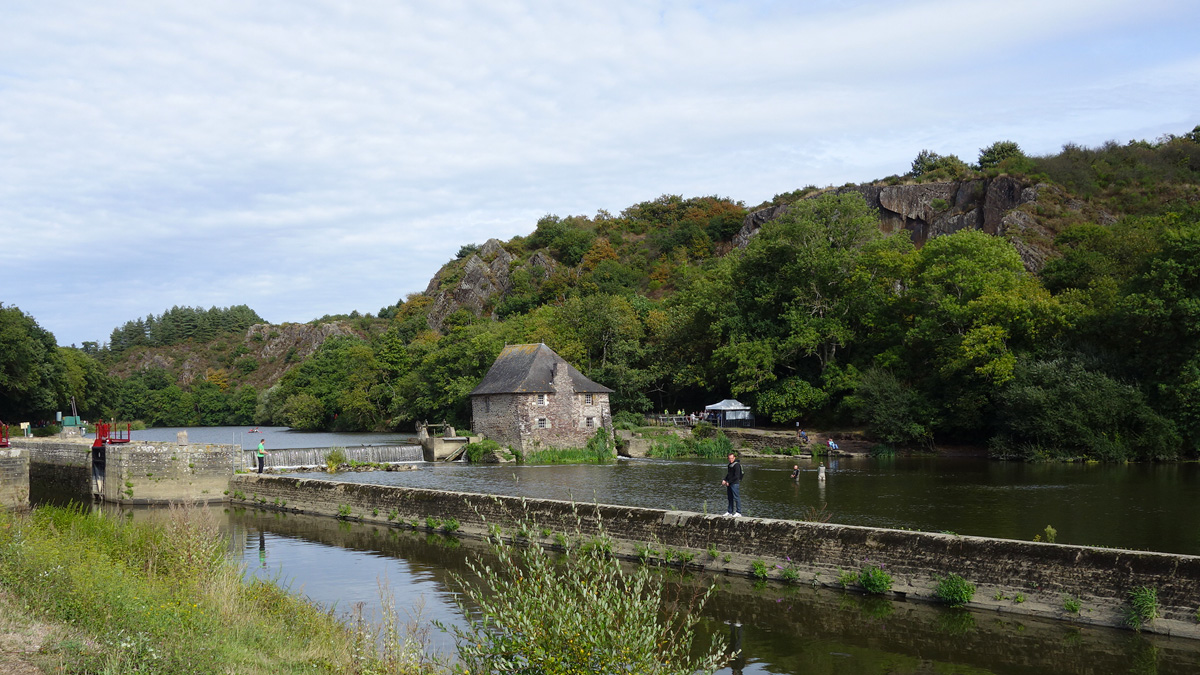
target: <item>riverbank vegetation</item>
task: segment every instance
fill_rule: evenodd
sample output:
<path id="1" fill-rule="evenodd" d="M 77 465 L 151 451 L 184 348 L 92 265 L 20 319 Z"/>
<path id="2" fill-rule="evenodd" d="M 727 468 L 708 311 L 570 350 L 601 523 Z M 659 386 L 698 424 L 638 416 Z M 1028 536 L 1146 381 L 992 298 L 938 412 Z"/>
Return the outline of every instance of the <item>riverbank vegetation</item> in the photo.
<path id="1" fill-rule="evenodd" d="M 458 580 L 478 617 L 465 627 L 445 627 L 455 636 L 460 660 L 470 673 L 645 673 L 649 675 L 688 675 L 713 672 L 729 660 L 715 638 L 706 648 L 692 650 L 700 612 L 716 587 L 692 596 L 682 596 L 685 586 L 669 587 L 655 571 L 643 564 L 627 570 L 603 545 L 573 545 L 561 556 L 537 545 L 521 547 L 497 538 L 493 564 L 469 563 L 474 576 L 488 580 L 485 587 Z M 537 531 L 536 523 L 519 525 L 522 530 Z M 464 602 L 460 602 L 464 615 L 473 613 Z M 580 542 L 586 538 L 578 531 L 572 534 Z"/>
<path id="2" fill-rule="evenodd" d="M 339 619 L 268 582 L 246 579 L 227 556 L 227 543 L 219 537 L 214 519 L 198 509 L 174 508 L 162 523 L 135 523 L 100 513 L 43 506 L 28 515 L 0 514 L 0 583 L 10 600 L 8 606 L 56 627 L 31 659 L 62 673 L 273 673 L 420 672 L 382 669 L 372 647 L 369 657 L 354 648 L 364 640 Z M 409 651 L 420 652 L 419 645 L 407 645 Z"/>
<path id="3" fill-rule="evenodd" d="M 541 218 L 530 236 L 464 247 L 436 276 L 430 294 L 414 294 L 372 316 L 323 317 L 311 328 L 325 336 L 307 352 L 271 326 L 226 333 L 204 343 L 199 332 L 166 346 L 139 344 L 137 321 L 119 330 L 111 345 L 55 349 L 52 337 L 14 307 L 0 310 L 0 322 L 21 348 L 2 353 L 19 366 L 0 368 L 14 384 L 0 389 L 1 418 L 52 410 L 73 394 L 86 414 L 145 419 L 150 424 L 282 424 L 303 429 L 400 429 L 430 418 L 462 426 L 470 416 L 468 396 L 505 344 L 544 342 L 592 379 L 614 389 L 613 410 L 641 413 L 664 409 L 695 410 L 724 396 L 752 404 L 760 422 L 814 426 L 860 425 L 889 447 L 927 449 L 939 443 L 988 443 L 994 456 L 1027 459 L 1166 460 L 1200 455 L 1200 164 L 1200 127 L 1186 134 L 1086 148 L 1070 144 L 1047 156 L 1026 156 L 1015 142 L 1001 141 L 981 150 L 976 164 L 924 150 L 906 174 L 888 177 L 863 190 L 903 185 L 921 189 L 935 181 L 975 181 L 955 187 L 978 197 L 1000 178 L 1032 199 L 1012 211 L 997 235 L 965 229 L 915 245 L 906 231 L 884 234 L 858 188 L 800 189 L 759 205 L 784 207 L 744 244 L 734 239 L 750 208 L 725 198 L 664 196 L 612 214 Z M 497 275 L 503 269 L 505 290 L 477 298 L 478 310 L 434 302 L 471 275 Z M 928 203 L 931 214 L 949 214 L 956 204 L 942 198 Z"/>
<path id="4" fill-rule="evenodd" d="M 476 566 L 474 571 L 490 583 L 486 589 L 459 579 L 474 607 L 465 625 L 443 626 L 457 637 L 457 653 L 438 658 L 425 646 L 429 625 L 398 620 L 407 609 L 395 607 L 386 588 L 381 588 L 383 620 L 377 625 L 338 617 L 267 581 L 243 576 L 208 511 L 174 506 L 165 518 L 148 523 L 74 508 L 40 507 L 27 514 L 0 512 L 0 623 L 37 646 L 22 656 L 26 662 L 64 673 L 206 674 L 211 673 L 353 673 L 359 675 L 470 675 L 514 671 L 564 675 L 587 672 L 679 673 L 712 672 L 726 659 L 718 644 L 693 652 L 694 629 L 708 593 L 677 598 L 662 578 L 647 568 L 626 570 L 600 546 L 573 546 L 561 557 L 536 546 L 522 548 L 497 540 L 495 566 Z M 458 522 L 439 522 L 429 527 L 454 531 Z M 0 666 L 12 666 L 14 655 L 0 656 Z"/>

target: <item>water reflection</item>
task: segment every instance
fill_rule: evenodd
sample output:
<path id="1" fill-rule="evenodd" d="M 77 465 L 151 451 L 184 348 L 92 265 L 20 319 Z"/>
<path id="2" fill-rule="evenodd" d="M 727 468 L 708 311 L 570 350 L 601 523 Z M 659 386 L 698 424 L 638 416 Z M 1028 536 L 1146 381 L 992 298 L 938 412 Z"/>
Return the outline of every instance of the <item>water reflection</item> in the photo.
<path id="1" fill-rule="evenodd" d="M 740 578 L 704 575 L 682 578 L 675 572 L 664 572 L 666 579 L 677 586 L 677 596 L 686 597 L 715 580 L 720 589 L 705 608 L 698 644 L 715 639 L 729 653 L 742 651 L 722 673 L 812 674 L 923 673 L 1080 673 L 1153 672 L 1163 675 L 1200 672 L 1200 643 L 998 614 L 945 609 L 922 603 L 896 601 L 813 588 L 756 583 Z M 455 576 L 474 579 L 466 565 L 467 555 L 489 557 L 487 546 L 481 541 L 320 518 L 247 509 L 224 509 L 224 515 L 249 571 L 276 578 L 324 605 L 348 612 L 356 602 L 366 602 L 368 616 L 379 598 L 378 580 L 386 579 L 401 608 L 424 602 L 426 617 L 454 623 L 461 620 Z M 449 652 L 454 644 L 446 634 L 433 633 L 436 648 Z"/>

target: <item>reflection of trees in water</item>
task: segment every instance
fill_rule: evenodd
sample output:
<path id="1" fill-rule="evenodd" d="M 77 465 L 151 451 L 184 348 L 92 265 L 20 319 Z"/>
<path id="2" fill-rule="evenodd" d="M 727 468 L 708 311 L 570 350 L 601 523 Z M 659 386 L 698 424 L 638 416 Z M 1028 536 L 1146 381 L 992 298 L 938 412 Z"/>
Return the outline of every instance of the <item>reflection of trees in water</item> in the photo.
<path id="1" fill-rule="evenodd" d="M 1062 623 L 969 610 L 950 610 L 940 606 L 805 586 L 755 585 L 750 579 L 704 574 L 682 574 L 665 568 L 662 573 L 675 588 L 677 602 L 716 582 L 720 589 L 706 605 L 696 644 L 707 644 L 714 638 L 744 651 L 731 665 L 740 670 L 750 660 L 772 673 L 805 673 L 804 663 L 827 662 L 831 653 L 853 654 L 857 662 L 879 664 L 910 660 L 961 664 L 983 669 L 1010 668 L 1035 673 L 1128 672 L 1186 673 L 1200 671 L 1200 643 L 1140 635 L 1128 640 L 1126 632 L 1097 628 L 1065 628 Z M 226 507 L 230 524 L 244 532 L 258 531 L 366 552 L 376 552 L 406 560 L 451 593 L 461 590 L 449 573 L 456 573 L 471 583 L 482 583 L 466 565 L 468 554 L 493 562 L 488 543 L 477 539 L 309 516 Z M 327 578 L 302 580 L 306 587 L 332 582 Z"/>

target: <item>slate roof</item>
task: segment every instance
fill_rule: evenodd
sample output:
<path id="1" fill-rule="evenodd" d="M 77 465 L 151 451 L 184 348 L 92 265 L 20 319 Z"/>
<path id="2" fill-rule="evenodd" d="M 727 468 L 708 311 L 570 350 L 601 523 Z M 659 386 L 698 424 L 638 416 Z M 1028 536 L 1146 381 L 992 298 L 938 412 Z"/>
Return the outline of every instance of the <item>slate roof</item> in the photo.
<path id="1" fill-rule="evenodd" d="M 471 392 L 470 396 L 496 394 L 521 393 L 555 393 L 552 384 L 555 367 L 566 367 L 576 393 L 610 393 L 614 391 L 587 378 L 543 343 L 506 346 L 478 386 Z"/>

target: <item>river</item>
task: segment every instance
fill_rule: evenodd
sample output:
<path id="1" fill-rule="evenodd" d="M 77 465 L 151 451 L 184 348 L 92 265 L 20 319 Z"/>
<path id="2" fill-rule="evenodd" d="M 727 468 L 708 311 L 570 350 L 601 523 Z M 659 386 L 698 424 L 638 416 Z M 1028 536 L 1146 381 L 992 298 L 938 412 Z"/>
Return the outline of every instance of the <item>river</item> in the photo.
<path id="1" fill-rule="evenodd" d="M 747 458 L 742 511 L 749 516 L 801 518 L 820 508 L 832 522 L 1029 539 L 1053 525 L 1059 542 L 1200 554 L 1200 531 L 1191 515 L 1200 512 L 1200 465 L 1194 463 L 1129 465 L 1008 463 L 976 458 L 874 458 L 832 459 L 823 485 L 817 481 L 817 464 L 807 460 Z M 687 583 L 719 583 L 720 589 L 704 612 L 700 639 L 741 646 L 743 656 L 721 672 L 787 675 L 856 674 L 1156 673 L 1162 675 L 1200 672 L 1200 642 L 986 612 L 955 611 L 923 603 L 879 599 L 825 589 L 756 583 L 742 578 L 700 576 Z M 328 519 L 250 509 L 216 508 L 249 573 L 276 580 L 324 605 L 346 612 L 363 602 L 368 613 L 379 604 L 379 582 L 385 579 L 400 608 L 424 606 L 424 618 L 461 623 L 456 574 L 469 579 L 467 556 L 488 556 L 480 542 Z M 296 475 L 341 480 L 723 513 L 722 461 L 621 460 L 608 465 L 525 466 L 418 463 L 418 471 Z M 264 428 L 256 433 L 227 429 L 189 429 L 192 442 L 248 442 L 245 437 L 267 438 L 269 447 L 325 447 L 404 443 L 411 435 L 307 434 Z M 436 631 L 431 634 L 433 649 L 452 651 L 450 638 Z M 802 469 L 798 483 L 788 477 L 794 463 Z M 173 440 L 175 430 L 153 430 L 165 440 Z M 135 432 L 135 438 L 149 438 L 149 432 Z"/>
<path id="2" fill-rule="evenodd" d="M 827 589 L 752 582 L 745 578 L 702 575 L 686 581 L 698 585 L 716 582 L 720 589 L 705 609 L 698 642 L 705 644 L 714 637 L 724 647 L 739 646 L 743 656 L 720 672 L 780 675 L 959 674 L 970 675 L 1020 673 L 1032 675 L 1142 673 L 1169 675 L 1200 672 L 1200 642 L 981 611 L 952 610 L 924 603 L 888 600 Z M 399 608 L 423 607 L 423 618 L 455 623 L 464 620 L 456 603 L 461 579 L 473 579 L 466 563 L 469 556 L 489 558 L 483 542 L 333 519 L 240 508 L 219 509 L 249 573 L 277 581 L 323 605 L 346 613 L 362 602 L 368 616 L 379 603 L 381 581 L 385 581 Z M 431 632 L 431 648 L 451 653 L 454 644 L 447 634 Z"/>

